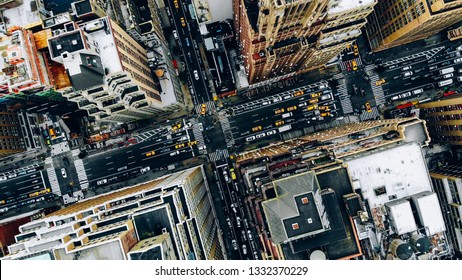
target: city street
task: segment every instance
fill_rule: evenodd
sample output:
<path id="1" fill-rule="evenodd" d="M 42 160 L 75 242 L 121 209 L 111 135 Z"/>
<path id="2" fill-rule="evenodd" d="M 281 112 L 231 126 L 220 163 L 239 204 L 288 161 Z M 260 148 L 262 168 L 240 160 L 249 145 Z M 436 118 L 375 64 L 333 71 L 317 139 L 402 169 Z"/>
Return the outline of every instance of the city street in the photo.
<path id="1" fill-rule="evenodd" d="M 179 45 L 183 53 L 183 59 L 187 66 L 190 80 L 192 84 L 193 92 L 191 92 L 194 104 L 196 107 L 201 104 L 207 103 L 210 111 L 214 106 L 213 98 L 209 88 L 207 77 L 199 50 L 199 44 L 202 44 L 202 38 L 199 31 L 198 25 L 196 20 L 192 19 L 187 8 L 187 4 L 183 1 L 177 1 L 175 5 L 174 0 L 164 0 L 166 5 L 171 12 L 170 18 L 176 31 Z"/>

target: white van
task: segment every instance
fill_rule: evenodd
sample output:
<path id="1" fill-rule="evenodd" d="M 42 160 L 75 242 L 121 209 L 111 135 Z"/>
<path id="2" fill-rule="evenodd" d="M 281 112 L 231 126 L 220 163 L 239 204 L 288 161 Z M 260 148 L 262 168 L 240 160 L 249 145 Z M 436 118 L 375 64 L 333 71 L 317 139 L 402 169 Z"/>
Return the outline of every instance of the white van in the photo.
<path id="1" fill-rule="evenodd" d="M 449 85 L 453 83 L 453 80 L 452 79 L 448 79 L 446 80 L 445 80 L 438 82 L 438 86 L 441 87 Z"/>
<path id="2" fill-rule="evenodd" d="M 293 113 L 291 112 L 287 112 L 289 113 L 282 114 L 282 118 L 287 118 L 293 115 Z"/>
<path id="3" fill-rule="evenodd" d="M 423 93 L 423 88 L 419 88 L 421 89 L 414 90 L 412 93 L 415 95 L 417 95 Z"/>

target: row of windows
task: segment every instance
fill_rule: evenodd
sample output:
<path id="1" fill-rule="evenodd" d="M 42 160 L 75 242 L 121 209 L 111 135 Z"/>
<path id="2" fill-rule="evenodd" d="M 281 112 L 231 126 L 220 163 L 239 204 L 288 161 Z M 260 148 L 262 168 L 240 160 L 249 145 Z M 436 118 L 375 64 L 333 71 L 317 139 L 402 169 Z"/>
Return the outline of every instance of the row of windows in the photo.
<path id="1" fill-rule="evenodd" d="M 435 113 L 440 112 L 444 112 L 458 110 L 462 110 L 462 104 L 456 104 L 452 105 L 442 106 L 427 108 L 422 108 L 421 111 L 422 114 Z"/>
<path id="2" fill-rule="evenodd" d="M 433 139 L 438 142 L 451 142 L 462 141 L 462 136 L 454 135 L 433 135 L 432 138 Z"/>
<path id="3" fill-rule="evenodd" d="M 431 126 L 429 127 L 429 131 L 462 131 L 462 125 L 440 125 L 436 126 Z"/>
<path id="4" fill-rule="evenodd" d="M 421 15 L 425 13 L 425 9 L 423 3 L 420 3 L 419 5 L 407 12 L 398 17 L 398 15 L 393 14 L 391 18 L 392 19 L 397 18 L 389 27 L 384 30 L 384 36 L 386 37 L 390 35 L 399 30 L 414 20 Z M 384 17 L 387 18 L 389 17 Z"/>
<path id="5" fill-rule="evenodd" d="M 462 115 L 460 114 L 453 114 L 451 115 L 441 115 L 437 116 L 427 117 L 426 120 L 430 122 L 435 121 L 441 121 L 456 120 L 460 120 L 462 119 Z"/>

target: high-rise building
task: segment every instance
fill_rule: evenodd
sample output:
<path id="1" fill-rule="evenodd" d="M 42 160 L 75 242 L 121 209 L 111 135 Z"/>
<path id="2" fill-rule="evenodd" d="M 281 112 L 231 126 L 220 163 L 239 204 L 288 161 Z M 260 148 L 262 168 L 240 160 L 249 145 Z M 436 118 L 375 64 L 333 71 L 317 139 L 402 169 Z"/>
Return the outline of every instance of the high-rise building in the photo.
<path id="1" fill-rule="evenodd" d="M 433 142 L 457 145 L 462 145 L 462 97 L 458 96 L 453 96 L 437 101 L 420 104 L 420 117 L 426 120 L 428 129 Z"/>
<path id="2" fill-rule="evenodd" d="M 369 15 L 366 30 L 371 47 L 373 51 L 380 51 L 389 48 L 405 44 L 431 36 L 461 20 L 462 16 L 462 1 L 433 0 L 418 0 L 414 1 L 402 0 L 379 0 L 374 9 L 373 13 Z"/>
<path id="3" fill-rule="evenodd" d="M 143 259 L 150 256 L 156 259 L 224 259 L 224 248 L 212 200 L 203 167 L 195 167 L 144 183 L 81 201 L 50 214 L 45 217 L 20 226 L 20 233 L 15 236 L 16 243 L 8 246 L 9 254 L 4 259 L 60 259 L 64 260 L 119 259 Z"/>
<path id="4" fill-rule="evenodd" d="M 430 172 L 431 177 L 435 192 L 437 193 L 442 209 L 443 215 L 448 232 L 448 236 L 454 251 L 460 255 L 462 255 L 462 180 L 462 166 L 460 165 L 449 165 Z"/>
<path id="5" fill-rule="evenodd" d="M 236 33 L 240 42 L 241 51 L 250 83 L 254 83 L 281 76 L 308 71 L 323 66 L 338 55 L 345 47 L 361 34 L 360 30 L 366 23 L 366 18 L 373 10 L 376 0 L 361 1 L 357 0 L 322 0 L 318 1 L 304 0 L 297 1 L 281 0 L 265 0 L 261 1 L 249 0 L 234 0 L 234 18 Z"/>
<path id="6" fill-rule="evenodd" d="M 63 95 L 71 101 L 78 103 L 80 109 L 86 109 L 89 115 L 100 121 L 128 122 L 148 117 L 163 111 L 163 104 L 158 90 L 159 86 L 155 83 L 148 62 L 146 50 L 132 38 L 120 27 L 109 18 L 105 17 L 79 24 L 71 21 L 64 24 L 64 29 L 53 30 L 53 37 L 48 39 L 48 46 L 52 60 L 64 65 L 72 85 L 72 89 L 63 91 Z"/>
<path id="7" fill-rule="evenodd" d="M 16 153 L 25 151 L 25 145 L 23 137 L 22 138 L 21 128 L 18 117 L 16 113 L 9 112 L 0 110 L 0 158 Z"/>

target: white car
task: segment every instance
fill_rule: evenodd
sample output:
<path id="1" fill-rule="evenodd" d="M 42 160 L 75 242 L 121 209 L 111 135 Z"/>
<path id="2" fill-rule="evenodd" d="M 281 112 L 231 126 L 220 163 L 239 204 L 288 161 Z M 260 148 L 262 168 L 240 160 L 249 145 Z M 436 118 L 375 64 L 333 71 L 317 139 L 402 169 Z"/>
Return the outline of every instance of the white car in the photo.
<path id="1" fill-rule="evenodd" d="M 196 80 L 200 80 L 199 79 L 198 71 L 196 70 L 193 71 L 194 77 Z"/>
<path id="2" fill-rule="evenodd" d="M 97 181 L 97 185 L 102 185 L 107 183 L 109 181 L 106 179 L 101 180 Z"/>
<path id="3" fill-rule="evenodd" d="M 258 139 L 262 138 L 266 136 L 266 133 L 264 132 L 256 135 L 256 139 Z"/>
<path id="4" fill-rule="evenodd" d="M 174 156 L 179 154 L 179 151 L 178 150 L 171 153 L 170 152 L 170 156 Z"/>
<path id="5" fill-rule="evenodd" d="M 174 31 L 172 32 L 175 40 L 178 40 L 179 38 L 176 30 L 172 30 Z"/>
<path id="6" fill-rule="evenodd" d="M 246 138 L 246 141 L 249 142 L 254 140 L 257 138 L 254 136 L 250 136 Z"/>
<path id="7" fill-rule="evenodd" d="M 203 125 L 204 124 L 200 123 L 198 125 L 200 131 L 202 132 L 204 129 L 203 130 Z"/>
<path id="8" fill-rule="evenodd" d="M 144 173 L 150 170 L 150 168 L 148 165 L 147 167 L 141 168 L 140 171 L 142 173 Z"/>
<path id="9" fill-rule="evenodd" d="M 280 97 L 274 97 L 273 100 L 273 102 L 277 102 L 282 101 L 282 98 Z"/>
<path id="10" fill-rule="evenodd" d="M 462 58 L 458 58 L 454 60 L 454 63 L 457 63 L 462 62 Z"/>
<path id="11" fill-rule="evenodd" d="M 67 178 L 67 173 L 65 169 L 63 168 L 62 167 L 61 172 L 63 178 Z"/>
<path id="12" fill-rule="evenodd" d="M 268 131 L 267 134 L 268 136 L 276 134 L 278 132 L 275 130 L 270 130 L 272 131 Z"/>

